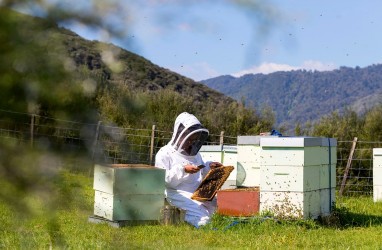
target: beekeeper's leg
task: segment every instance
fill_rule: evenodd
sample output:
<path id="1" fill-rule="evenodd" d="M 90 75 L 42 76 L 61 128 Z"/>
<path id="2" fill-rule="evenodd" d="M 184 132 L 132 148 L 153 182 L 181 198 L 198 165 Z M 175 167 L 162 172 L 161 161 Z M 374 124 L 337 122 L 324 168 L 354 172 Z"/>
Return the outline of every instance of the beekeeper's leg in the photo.
<path id="1" fill-rule="evenodd" d="M 186 211 L 185 216 L 185 221 L 197 227 L 205 225 L 210 221 L 212 215 L 216 209 L 216 199 L 209 201 L 200 202 L 181 195 L 176 195 L 175 197 L 167 198 L 170 204 L 175 206 Z"/>

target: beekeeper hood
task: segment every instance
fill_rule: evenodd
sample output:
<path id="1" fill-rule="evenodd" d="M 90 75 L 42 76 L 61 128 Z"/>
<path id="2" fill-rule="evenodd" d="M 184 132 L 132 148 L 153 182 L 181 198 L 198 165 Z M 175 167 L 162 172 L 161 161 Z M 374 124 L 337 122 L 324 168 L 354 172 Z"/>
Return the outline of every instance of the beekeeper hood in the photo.
<path id="1" fill-rule="evenodd" d="M 171 146 L 177 151 L 184 155 L 188 156 L 192 156 L 196 155 L 199 151 L 201 147 L 206 140 L 208 136 L 209 132 L 206 128 L 204 128 L 198 119 L 194 115 L 184 112 L 177 117 L 175 121 L 173 134 L 172 138 L 170 142 Z"/>

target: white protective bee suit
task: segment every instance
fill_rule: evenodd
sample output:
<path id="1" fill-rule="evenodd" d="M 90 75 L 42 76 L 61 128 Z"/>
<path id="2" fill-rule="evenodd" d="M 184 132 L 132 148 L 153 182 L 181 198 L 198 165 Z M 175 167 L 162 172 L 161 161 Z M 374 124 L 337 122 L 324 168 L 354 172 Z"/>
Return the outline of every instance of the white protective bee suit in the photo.
<path id="1" fill-rule="evenodd" d="M 204 225 L 209 222 L 209 220 L 216 208 L 216 200 L 202 202 L 190 199 L 192 195 L 210 169 L 209 162 L 203 162 L 199 150 L 207 138 L 209 133 L 207 129 L 203 127 L 197 118 L 193 115 L 183 111 L 175 120 L 174 129 L 171 141 L 159 150 L 155 158 L 155 167 L 161 168 L 166 170 L 165 182 L 166 188 L 165 192 L 167 200 L 170 204 L 186 211 L 185 217 L 185 221 L 197 227 Z M 195 173 L 186 173 L 184 167 L 189 164 L 197 166 L 204 164 L 206 167 Z"/>

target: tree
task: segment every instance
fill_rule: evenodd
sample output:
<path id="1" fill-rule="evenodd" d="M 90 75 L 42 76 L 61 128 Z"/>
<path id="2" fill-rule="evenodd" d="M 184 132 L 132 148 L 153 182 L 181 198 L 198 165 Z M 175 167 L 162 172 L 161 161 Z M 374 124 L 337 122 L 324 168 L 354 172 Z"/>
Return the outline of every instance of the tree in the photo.
<path id="1" fill-rule="evenodd" d="M 364 140 L 371 141 L 382 141 L 382 105 L 380 105 L 375 107 L 368 111 L 365 115 L 365 120 L 363 128 L 362 126 L 362 131 L 361 135 Z"/>
<path id="2" fill-rule="evenodd" d="M 76 120 L 80 119 L 83 121 L 92 117 L 91 107 L 88 102 L 91 97 L 84 87 L 87 79 L 81 78 L 74 69 L 74 63 L 68 56 L 63 46 L 56 46 L 58 40 L 57 33 L 53 31 L 58 28 L 57 22 L 74 21 L 97 27 L 114 32 L 104 22 L 100 11 L 89 11 L 90 14 L 76 12 L 68 6 L 64 6 L 58 1 L 36 1 L 11 0 L 13 1 L 0 1 L 0 109 L 19 113 L 25 113 L 47 115 L 54 118 Z M 54 218 L 55 208 L 64 204 L 70 204 L 71 195 L 61 196 L 62 192 L 53 184 L 62 181 L 59 174 L 61 166 L 57 162 L 65 162 L 64 156 L 52 150 L 47 146 L 30 148 L 30 144 L 14 138 L 1 138 L 0 143 L 0 182 L 2 186 L 0 193 L 0 200 L 14 206 L 14 212 L 21 212 L 15 218 L 27 218 L 35 211 L 45 209 L 47 217 L 52 219 L 48 230 L 53 242 L 58 239 L 59 229 Z M 35 9 L 44 19 L 35 17 L 33 21 L 11 9 L 18 9 L 29 10 Z M 31 207 L 29 200 L 33 197 L 45 197 L 40 208 Z M 16 115 L 9 118 L 16 124 L 23 122 Z M 93 7 L 100 1 L 88 1 Z M 0 119 L 10 119 L 2 112 Z M 103 13 L 108 13 L 105 8 Z"/>
<path id="3" fill-rule="evenodd" d="M 333 112 L 331 115 L 321 118 L 320 121 L 314 124 L 312 134 L 314 136 L 321 136 L 337 138 L 339 140 L 353 140 L 353 138 L 358 136 L 361 129 L 362 131 L 363 119 L 359 118 L 356 112 L 347 108 L 342 115 L 337 112 Z"/>

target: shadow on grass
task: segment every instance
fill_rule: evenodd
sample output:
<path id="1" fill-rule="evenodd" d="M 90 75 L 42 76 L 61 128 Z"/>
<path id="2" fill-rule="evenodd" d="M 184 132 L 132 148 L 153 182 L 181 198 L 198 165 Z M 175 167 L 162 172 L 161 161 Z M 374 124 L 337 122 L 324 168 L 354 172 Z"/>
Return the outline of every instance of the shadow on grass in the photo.
<path id="1" fill-rule="evenodd" d="M 336 207 L 330 216 L 320 217 L 316 220 L 310 219 L 295 219 L 279 218 L 271 216 L 236 217 L 216 215 L 213 217 L 212 224 L 204 229 L 224 231 L 234 228 L 257 226 L 267 223 L 268 226 L 287 225 L 303 227 L 307 229 L 316 229 L 322 227 L 345 229 L 355 227 L 370 227 L 382 225 L 382 215 L 376 215 L 359 213 L 351 211 L 347 208 L 343 207 L 338 208 Z"/>
<path id="2" fill-rule="evenodd" d="M 344 207 L 335 208 L 331 215 L 326 217 L 320 218 L 318 219 L 318 223 L 323 226 L 331 227 L 335 227 L 339 228 L 344 229 L 351 227 L 365 227 L 378 226 L 382 225 L 382 216 L 377 215 L 365 214 L 353 212 L 348 209 Z"/>

